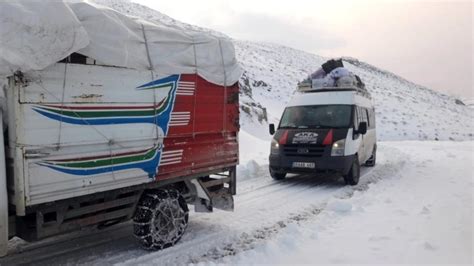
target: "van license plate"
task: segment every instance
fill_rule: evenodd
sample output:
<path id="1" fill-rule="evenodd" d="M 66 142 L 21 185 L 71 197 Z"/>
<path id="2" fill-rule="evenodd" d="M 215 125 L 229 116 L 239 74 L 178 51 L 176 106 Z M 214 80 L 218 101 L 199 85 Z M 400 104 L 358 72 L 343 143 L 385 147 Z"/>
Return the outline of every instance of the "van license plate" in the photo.
<path id="1" fill-rule="evenodd" d="M 313 162 L 293 162 L 292 166 L 295 168 L 315 168 L 315 163 Z"/>

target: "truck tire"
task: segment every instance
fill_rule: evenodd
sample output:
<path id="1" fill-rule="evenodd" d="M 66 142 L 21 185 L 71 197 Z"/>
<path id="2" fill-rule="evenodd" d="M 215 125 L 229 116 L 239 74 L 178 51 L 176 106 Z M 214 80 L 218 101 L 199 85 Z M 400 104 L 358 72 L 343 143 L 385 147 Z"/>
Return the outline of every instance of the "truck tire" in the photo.
<path id="1" fill-rule="evenodd" d="M 365 162 L 365 166 L 371 167 L 375 166 L 376 160 L 376 147 L 374 147 L 371 157 Z"/>
<path id="2" fill-rule="evenodd" d="M 189 211 L 186 203 L 179 191 L 172 189 L 157 189 L 159 190 L 145 191 L 140 200 L 137 206 L 133 220 L 134 224 L 134 234 L 143 248 L 149 250 L 160 250 L 172 246 L 179 241 L 184 233 L 188 223 Z"/>
<path id="3" fill-rule="evenodd" d="M 274 172 L 274 171 L 270 169 L 270 173 L 271 177 L 275 180 L 281 180 L 285 178 L 286 177 L 286 173 L 284 172 Z"/>
<path id="4" fill-rule="evenodd" d="M 344 180 L 346 185 L 351 185 L 353 186 L 358 184 L 360 176 L 360 166 L 357 154 L 356 154 L 351 167 L 349 171 L 345 176 L 344 174 Z"/>

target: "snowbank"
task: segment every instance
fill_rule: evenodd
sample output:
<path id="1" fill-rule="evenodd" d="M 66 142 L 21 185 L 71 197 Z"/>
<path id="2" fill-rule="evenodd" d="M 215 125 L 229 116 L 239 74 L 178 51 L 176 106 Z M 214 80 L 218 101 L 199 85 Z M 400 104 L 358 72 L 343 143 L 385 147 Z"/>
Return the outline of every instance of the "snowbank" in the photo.
<path id="1" fill-rule="evenodd" d="M 268 171 L 268 158 L 270 147 L 270 138 L 267 140 L 263 140 L 254 136 L 250 134 L 245 131 L 239 131 L 239 145 L 240 163 L 237 169 L 238 173 L 238 177 L 240 180 L 250 178 L 263 177 Z"/>

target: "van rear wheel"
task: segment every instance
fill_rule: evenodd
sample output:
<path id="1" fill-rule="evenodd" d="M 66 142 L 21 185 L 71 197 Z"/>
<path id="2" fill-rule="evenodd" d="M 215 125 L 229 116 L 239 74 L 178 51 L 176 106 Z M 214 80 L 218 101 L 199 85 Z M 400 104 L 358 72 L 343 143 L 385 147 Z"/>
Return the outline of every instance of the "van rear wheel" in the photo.
<path id="1" fill-rule="evenodd" d="M 133 220 L 134 224 L 134 234 L 143 248 L 149 250 L 160 250 L 171 246 L 178 242 L 184 233 L 188 223 L 188 208 L 186 202 L 181 194 L 176 189 L 157 189 L 159 190 L 146 191 L 139 201 Z"/>
<path id="2" fill-rule="evenodd" d="M 357 154 L 356 154 L 352 164 L 351 168 L 347 174 L 345 175 L 344 176 L 344 180 L 346 185 L 351 185 L 353 186 L 358 184 L 360 176 L 360 166 Z"/>
<path id="3" fill-rule="evenodd" d="M 285 178 L 286 177 L 286 173 L 284 172 L 276 172 L 271 169 L 270 168 L 270 173 L 271 177 L 275 180 L 281 180 Z"/>
<path id="4" fill-rule="evenodd" d="M 374 147 L 371 157 L 365 162 L 365 166 L 371 167 L 375 166 L 376 160 L 376 147 Z"/>

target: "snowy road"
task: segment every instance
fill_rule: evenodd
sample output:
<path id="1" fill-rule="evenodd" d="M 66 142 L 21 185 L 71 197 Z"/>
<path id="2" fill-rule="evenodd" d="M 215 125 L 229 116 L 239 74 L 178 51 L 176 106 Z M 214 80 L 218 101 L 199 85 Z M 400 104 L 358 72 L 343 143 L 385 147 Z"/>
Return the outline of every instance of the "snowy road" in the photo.
<path id="1" fill-rule="evenodd" d="M 161 265 L 213 262 L 250 263 L 241 259 L 243 255 L 271 242 L 296 225 L 305 225 L 317 223 L 320 215 L 328 208 L 345 211 L 346 205 L 338 205 L 338 201 L 351 199 L 356 193 L 358 197 L 368 193 L 373 184 L 389 182 L 392 187 L 396 176 L 401 176 L 403 170 L 419 160 L 420 154 L 403 152 L 411 143 L 407 142 L 407 147 L 386 143 L 380 143 L 377 167 L 371 168 L 362 168 L 362 177 L 359 185 L 354 187 L 343 186 L 343 182 L 331 176 L 316 176 L 307 175 L 291 177 L 281 182 L 273 181 L 269 176 L 265 166 L 260 167 L 256 176 L 239 181 L 238 194 L 235 199 L 235 212 L 216 211 L 210 214 L 191 213 L 187 232 L 176 246 L 159 252 L 147 252 L 140 249 L 135 243 L 129 223 L 120 225 L 95 233 L 86 232 L 73 234 L 50 240 L 31 244 L 11 243 L 17 252 L 24 251 L 0 260 L 1 265 L 25 263 L 42 264 L 123 264 L 130 265 L 159 263 Z M 431 163 L 435 163 L 431 157 Z"/>

